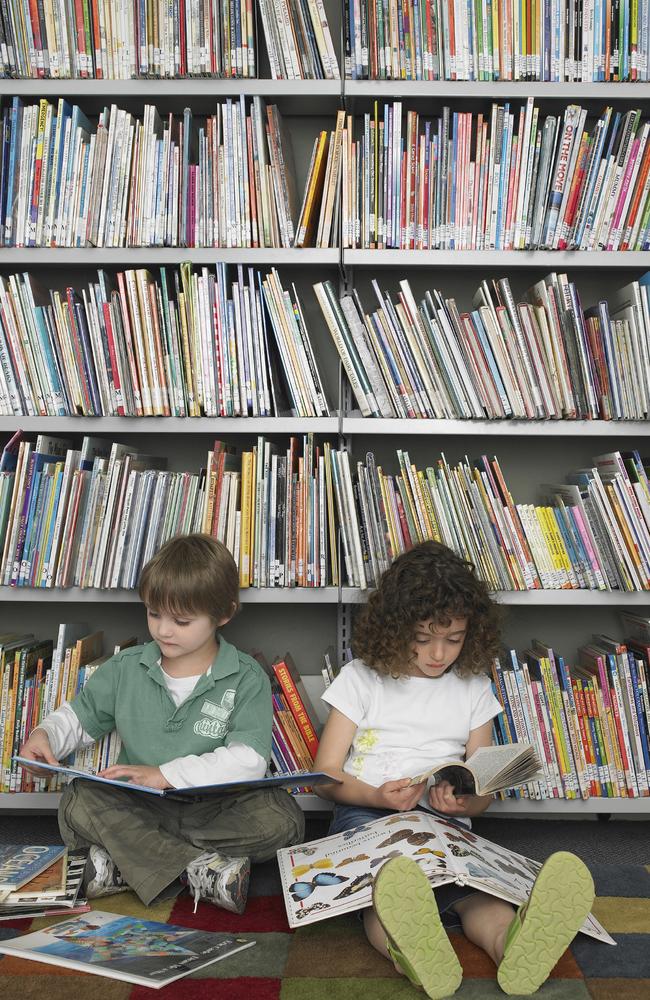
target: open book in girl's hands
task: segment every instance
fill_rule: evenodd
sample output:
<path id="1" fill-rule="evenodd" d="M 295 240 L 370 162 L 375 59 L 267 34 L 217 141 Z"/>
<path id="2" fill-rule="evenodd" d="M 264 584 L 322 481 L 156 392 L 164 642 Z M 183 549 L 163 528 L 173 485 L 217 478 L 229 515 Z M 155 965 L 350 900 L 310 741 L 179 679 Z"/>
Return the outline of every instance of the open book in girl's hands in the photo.
<path id="1" fill-rule="evenodd" d="M 486 795 L 521 785 L 533 778 L 542 769 L 537 753 L 529 743 L 520 743 L 500 746 L 481 747 L 466 761 L 446 761 L 410 779 L 410 785 L 415 785 L 434 777 L 436 783 L 446 780 L 453 786 L 456 795 L 469 794 Z"/>

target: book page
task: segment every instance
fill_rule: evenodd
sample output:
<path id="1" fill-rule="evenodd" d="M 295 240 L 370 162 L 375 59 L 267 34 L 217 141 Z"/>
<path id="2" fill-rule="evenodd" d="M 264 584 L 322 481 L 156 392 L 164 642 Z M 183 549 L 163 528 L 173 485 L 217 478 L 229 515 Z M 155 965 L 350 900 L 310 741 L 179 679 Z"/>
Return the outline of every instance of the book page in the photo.
<path id="1" fill-rule="evenodd" d="M 434 886 L 454 881 L 454 874 L 448 871 L 444 846 L 437 835 L 435 818 L 422 811 L 410 813 L 397 813 L 356 828 L 318 840 L 278 851 L 278 860 L 286 908 L 290 926 L 295 927 L 370 906 L 372 897 L 372 886 L 376 873 L 388 859 L 403 855 L 410 857 L 418 863 Z"/>

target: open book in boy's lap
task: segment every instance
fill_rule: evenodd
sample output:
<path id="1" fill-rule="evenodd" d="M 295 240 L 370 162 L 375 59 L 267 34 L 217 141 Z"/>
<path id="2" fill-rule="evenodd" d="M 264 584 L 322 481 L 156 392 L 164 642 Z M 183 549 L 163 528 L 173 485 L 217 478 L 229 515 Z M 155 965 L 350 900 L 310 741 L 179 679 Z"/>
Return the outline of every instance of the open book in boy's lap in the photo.
<path id="1" fill-rule="evenodd" d="M 410 784 L 415 785 L 434 777 L 436 784 L 446 779 L 453 787 L 456 795 L 467 794 L 486 795 L 522 785 L 540 772 L 541 766 L 537 753 L 530 744 L 521 743 L 479 748 L 467 761 L 446 761 L 410 779 Z"/>

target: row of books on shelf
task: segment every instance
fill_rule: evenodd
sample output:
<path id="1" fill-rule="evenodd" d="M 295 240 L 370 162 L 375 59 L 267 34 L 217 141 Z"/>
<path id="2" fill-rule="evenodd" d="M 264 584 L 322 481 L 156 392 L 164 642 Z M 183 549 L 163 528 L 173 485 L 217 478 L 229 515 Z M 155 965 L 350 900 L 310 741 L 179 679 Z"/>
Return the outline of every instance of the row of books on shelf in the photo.
<path id="1" fill-rule="evenodd" d="M 589 308 L 583 308 L 577 285 L 565 274 L 552 272 L 527 290 L 517 302 L 508 278 L 481 282 L 473 298 L 473 310 L 464 311 L 454 297 L 444 298 L 438 290 L 428 291 L 418 304 L 408 280 L 401 280 L 396 300 L 372 281 L 377 307 L 373 310 L 364 309 L 358 290 L 339 295 L 330 280 L 313 286 L 360 411 L 364 417 L 499 419 L 645 419 L 650 411 L 650 271 Z"/>
<path id="2" fill-rule="evenodd" d="M 4 844 L 0 849 L 0 921 L 19 919 L 30 919 L 40 916 L 65 916 L 90 910 L 81 888 L 87 857 L 87 850 L 72 850 L 56 845 L 26 845 Z"/>
<path id="3" fill-rule="evenodd" d="M 339 66 L 322 0 L 279 0 L 275 2 L 248 0 L 202 0 L 195 4 L 185 0 L 138 0 L 130 5 L 121 5 L 112 0 L 79 0 L 70 6 L 44 0 L 37 5 L 24 0 L 7 0 L 0 10 L 0 76 L 51 78 L 110 79 L 212 77 L 256 78 L 258 63 L 256 20 L 258 8 L 266 41 L 272 77 L 282 79 L 339 79 Z"/>
<path id="4" fill-rule="evenodd" d="M 56 106 L 45 99 L 29 106 L 18 96 L 2 111 L 3 137 L 0 182 L 0 219 L 4 246 L 87 246 L 322 247 L 468 250 L 500 249 L 643 250 L 650 248 L 650 127 L 639 108 L 622 111 L 606 107 L 589 129 L 586 108 L 571 103 L 562 114 L 540 115 L 532 97 L 516 111 L 509 103 L 493 103 L 489 114 L 443 109 L 438 119 L 426 120 L 394 101 L 357 120 L 340 109 L 331 131 L 323 130 L 315 137 L 301 204 L 297 196 L 292 145 L 277 108 L 242 96 L 217 105 L 216 112 L 195 125 L 191 109 L 163 119 L 154 105 L 145 105 L 142 120 L 115 105 L 103 109 L 94 125 L 79 107 L 60 97 Z"/>
<path id="5" fill-rule="evenodd" d="M 424 119 L 415 111 L 404 112 L 399 100 L 365 114 L 359 127 L 349 117 L 342 141 L 342 247 L 347 248 L 443 249 L 450 250 L 519 249 L 646 250 L 650 244 L 650 124 L 642 118 L 641 110 L 615 111 L 608 106 L 589 127 L 587 108 L 570 103 L 562 113 L 541 114 L 532 97 L 518 110 L 508 102 L 492 104 L 490 114 L 456 111 L 444 106 L 438 118 Z"/>
<path id="6" fill-rule="evenodd" d="M 623 612 L 624 627 L 629 637 L 623 642 L 605 635 L 597 635 L 578 649 L 576 664 L 570 664 L 555 650 L 536 639 L 525 651 L 508 650 L 493 663 L 494 690 L 504 710 L 495 721 L 497 743 L 530 743 L 537 749 L 542 765 L 539 775 L 522 788 L 505 794 L 538 800 L 551 798 L 584 799 L 594 796 L 627 798 L 646 797 L 650 794 L 650 665 L 650 624 L 648 618 Z"/>
<path id="7" fill-rule="evenodd" d="M 396 477 L 385 472 L 372 453 L 356 463 L 356 476 L 348 452 L 331 450 L 332 469 L 345 570 L 349 585 L 363 589 L 376 584 L 393 559 L 419 542 L 431 539 L 441 541 L 475 565 L 479 574 L 493 591 L 574 589 L 638 591 L 650 589 L 650 493 L 647 470 L 637 452 L 606 454 L 594 457 L 592 466 L 568 474 L 566 483 L 543 484 L 543 504 L 514 503 L 497 459 L 484 457 L 451 465 L 444 456 L 425 470 L 416 468 L 407 451 L 397 450 L 400 472 Z"/>
<path id="8" fill-rule="evenodd" d="M 594 0 L 577 3 L 572 0 L 555 0 L 547 5 L 538 0 L 505 0 L 495 5 L 483 0 L 425 0 L 424 4 L 405 0 L 400 5 L 392 0 L 350 0 L 346 7 L 345 75 L 354 79 L 434 80 L 518 80 L 568 82 L 636 81 L 649 79 L 650 26 L 648 0 L 623 0 L 619 3 Z"/>
<path id="9" fill-rule="evenodd" d="M 0 634 L 0 792 L 60 790 L 64 777 L 58 774 L 50 778 L 36 776 L 24 770 L 13 757 L 26 737 L 45 717 L 79 693 L 96 670 L 114 654 L 138 642 L 134 637 L 122 641 L 106 654 L 103 631 L 90 631 L 87 622 L 60 624 L 56 641 L 40 639 L 30 634 L 8 633 Z M 296 666 L 288 653 L 269 664 L 260 652 L 256 657 L 269 676 L 273 697 L 272 770 L 279 774 L 313 770 L 313 764 L 318 745 L 319 721 Z M 100 740 L 78 749 L 70 761 L 70 766 L 86 772 L 96 773 L 116 762 L 121 748 L 119 736 L 113 731 Z M 333 677 L 331 655 L 327 653 L 323 670 L 323 681 L 326 685 Z"/>
<path id="10" fill-rule="evenodd" d="M 68 440 L 39 434 L 35 443 L 17 438 L 4 455 L 5 471 L 0 472 L 0 580 L 12 586 L 135 588 L 141 568 L 166 540 L 175 535 L 204 530 L 226 544 L 239 566 L 240 587 L 338 586 L 338 570 L 330 445 L 317 446 L 309 433 L 301 441 L 293 436 L 284 450 L 260 436 L 251 450 L 240 452 L 218 440 L 208 454 L 206 467 L 194 473 L 167 471 L 165 458 L 142 454 L 135 447 L 86 436 L 78 450 Z"/>
<path id="11" fill-rule="evenodd" d="M 286 290 L 276 269 L 264 275 L 252 268 L 204 267 L 198 272 L 188 261 L 177 268 L 160 267 L 158 279 L 144 268 L 110 274 L 102 269 L 86 288 L 43 289 L 28 272 L 0 279 L 0 414 L 11 416 L 274 416 L 325 417 L 331 415 L 314 341 L 295 284 Z M 315 283 L 314 293 L 352 389 L 353 398 L 363 417 L 461 419 L 570 419 L 643 420 L 650 411 L 650 271 L 585 309 L 576 283 L 565 274 L 552 272 L 516 300 L 507 277 L 479 283 L 471 312 L 433 288 L 418 302 L 408 280 L 401 280 L 396 301 L 373 280 L 377 309 L 365 309 L 357 290 L 339 294 L 331 280 Z"/>
<path id="12" fill-rule="evenodd" d="M 337 587 L 342 574 L 350 587 L 372 587 L 396 556 L 428 538 L 441 541 L 472 562 L 493 591 L 572 589 L 642 591 L 650 589 L 650 492 L 647 465 L 637 451 L 594 456 L 593 465 L 567 474 L 567 482 L 542 485 L 543 503 L 515 503 L 496 457 L 450 464 L 444 455 L 425 470 L 417 468 L 406 451 L 398 450 L 399 475 L 388 474 L 369 452 L 354 468 L 348 451 L 314 445 L 311 435 L 290 439 L 286 450 L 260 436 L 252 449 L 240 452 L 218 440 L 208 454 L 206 467 L 197 473 L 167 472 L 162 459 L 140 454 L 136 448 L 86 436 L 78 450 L 65 440 L 39 435 L 35 444 L 16 435 L 0 473 L 0 581 L 3 586 L 28 587 L 135 588 L 141 568 L 170 536 L 195 531 L 210 533 L 225 543 L 238 563 L 241 587 Z M 337 535 L 342 543 L 343 575 L 339 570 Z"/>
<path id="13" fill-rule="evenodd" d="M 292 145 L 277 107 L 256 96 L 249 100 L 242 96 L 223 102 L 197 126 L 190 108 L 162 119 L 155 105 L 144 105 L 142 119 L 114 104 L 100 111 L 98 119 L 92 123 L 79 106 L 59 97 L 56 105 L 45 99 L 30 105 L 17 96 L 3 108 L 0 189 L 0 216 L 4 246 L 76 247 L 167 246 L 248 247 L 292 247 L 296 224 L 319 218 L 322 187 L 300 207 L 297 197 Z M 338 237 L 331 224 L 336 215 L 332 198 L 328 207 L 333 239 Z M 333 179 L 324 194 L 339 188 Z M 330 159 L 323 159 L 323 172 Z"/>
<path id="14" fill-rule="evenodd" d="M 264 276 L 257 270 L 240 266 L 230 275 L 226 264 L 195 271 L 189 262 L 175 269 L 160 268 L 158 281 L 145 269 L 129 270 L 113 276 L 101 269 L 87 288 L 44 291 L 29 273 L 0 279 L 0 413 L 17 415 L 220 416 L 268 416 L 288 413 L 303 417 L 328 416 L 330 412 L 312 343 L 296 288 L 284 289 L 276 269 Z"/>

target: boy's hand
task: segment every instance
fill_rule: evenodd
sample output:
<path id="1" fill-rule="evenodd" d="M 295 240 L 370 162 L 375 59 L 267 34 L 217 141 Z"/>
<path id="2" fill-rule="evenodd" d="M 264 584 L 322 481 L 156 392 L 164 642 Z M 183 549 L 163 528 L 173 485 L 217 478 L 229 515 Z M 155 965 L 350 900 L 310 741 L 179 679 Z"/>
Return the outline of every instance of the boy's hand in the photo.
<path id="1" fill-rule="evenodd" d="M 35 729 L 21 746 L 19 751 L 19 755 L 33 760 L 36 762 L 41 761 L 58 767 L 59 762 L 54 756 L 52 751 L 47 733 L 42 729 Z M 37 776 L 52 777 L 51 772 L 48 772 L 36 766 L 30 766 L 22 764 L 22 767 L 29 772 Z"/>
<path id="2" fill-rule="evenodd" d="M 424 782 L 414 785 L 410 784 L 409 778 L 386 782 L 376 789 L 376 807 L 390 809 L 398 811 L 409 811 L 415 808 L 423 793 L 426 783 Z"/>
<path id="3" fill-rule="evenodd" d="M 479 814 L 486 808 L 484 797 L 468 794 L 456 796 L 452 785 L 447 781 L 442 781 L 430 788 L 429 793 L 429 805 L 435 810 L 441 813 L 452 816 L 471 816 Z"/>
<path id="4" fill-rule="evenodd" d="M 117 780 L 123 778 L 130 782 L 148 787 L 162 790 L 171 786 L 162 774 L 159 767 L 140 765 L 123 765 L 115 764 L 97 773 L 99 777 Z"/>

